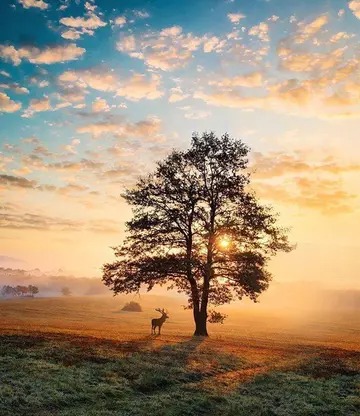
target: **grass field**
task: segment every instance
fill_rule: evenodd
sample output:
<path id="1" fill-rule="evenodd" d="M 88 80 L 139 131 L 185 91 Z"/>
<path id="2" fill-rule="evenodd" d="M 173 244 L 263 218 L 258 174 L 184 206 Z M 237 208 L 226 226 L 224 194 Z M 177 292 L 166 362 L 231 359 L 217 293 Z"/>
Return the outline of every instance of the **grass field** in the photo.
<path id="1" fill-rule="evenodd" d="M 0 416 L 35 415 L 130 415 L 251 415 L 345 415 L 360 415 L 360 380 L 359 323 L 355 315 L 319 316 L 304 320 L 296 316 L 283 316 L 255 306 L 236 310 L 228 309 L 229 319 L 224 326 L 209 325 L 210 339 L 192 339 L 191 312 L 181 310 L 181 302 L 176 299 L 151 296 L 141 301 L 144 313 L 119 312 L 126 298 L 49 298 L 6 300 L 0 301 L 1 316 L 0 333 Z M 164 325 L 161 337 L 150 335 L 150 318 L 158 316 L 153 308 L 161 306 L 169 308 L 170 320 Z"/>

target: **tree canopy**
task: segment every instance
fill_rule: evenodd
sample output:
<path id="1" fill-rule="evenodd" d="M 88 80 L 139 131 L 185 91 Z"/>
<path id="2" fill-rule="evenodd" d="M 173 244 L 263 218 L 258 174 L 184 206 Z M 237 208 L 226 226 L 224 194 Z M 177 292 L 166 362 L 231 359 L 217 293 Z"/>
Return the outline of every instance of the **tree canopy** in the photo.
<path id="1" fill-rule="evenodd" d="M 269 259 L 279 251 L 288 251 L 292 249 L 287 237 L 287 230 L 277 225 L 277 216 L 270 207 L 260 204 L 254 193 L 250 189 L 250 176 L 247 169 L 249 148 L 241 141 L 230 138 L 228 134 L 218 137 L 213 132 L 193 135 L 190 148 L 184 151 L 175 150 L 166 158 L 158 163 L 154 172 L 140 179 L 134 188 L 126 191 L 123 196 L 133 209 L 133 218 L 126 223 L 127 236 L 121 245 L 114 248 L 116 261 L 103 265 L 103 282 L 116 293 L 138 292 L 144 284 L 149 291 L 156 285 L 166 285 L 188 295 L 188 307 L 192 309 L 196 326 L 195 335 L 207 335 L 206 321 L 223 321 L 218 312 L 209 310 L 209 306 L 218 306 L 246 296 L 255 301 L 262 292 L 267 289 L 271 278 L 267 265 Z"/>

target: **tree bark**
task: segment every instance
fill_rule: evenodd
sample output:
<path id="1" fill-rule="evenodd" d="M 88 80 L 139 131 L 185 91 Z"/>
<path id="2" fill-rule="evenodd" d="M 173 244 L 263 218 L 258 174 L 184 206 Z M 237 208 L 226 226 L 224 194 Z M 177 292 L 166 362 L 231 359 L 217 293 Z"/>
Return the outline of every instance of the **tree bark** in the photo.
<path id="1" fill-rule="evenodd" d="M 206 312 L 204 313 L 201 312 L 194 314 L 195 324 L 195 329 L 194 336 L 208 336 L 207 327 L 207 316 Z"/>

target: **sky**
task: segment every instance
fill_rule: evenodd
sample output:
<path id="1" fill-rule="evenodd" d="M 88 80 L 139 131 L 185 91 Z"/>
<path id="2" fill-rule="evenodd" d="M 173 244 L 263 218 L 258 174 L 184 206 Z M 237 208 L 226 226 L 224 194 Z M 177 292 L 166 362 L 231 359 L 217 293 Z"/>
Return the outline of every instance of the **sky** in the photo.
<path id="1" fill-rule="evenodd" d="M 251 147 L 250 169 L 253 173 L 252 187 L 264 203 L 271 204 L 280 215 L 280 224 L 291 227 L 290 240 L 298 245 L 294 252 L 277 256 L 270 265 L 276 281 L 302 281 L 317 282 L 330 287 L 359 288 L 359 222 L 360 24 L 360 0 L 303 0 L 186 0 L 179 2 L 164 0 L 141 1 L 99 0 L 1 0 L 0 9 L 0 259 L 30 269 L 37 267 L 47 271 L 61 269 L 77 275 L 100 276 L 102 263 L 113 260 L 112 247 L 122 242 L 125 224 L 132 212 L 120 197 L 121 192 L 134 184 L 139 175 L 151 173 L 157 160 L 163 159 L 173 148 L 189 147 L 192 132 L 213 131 L 241 139 Z"/>

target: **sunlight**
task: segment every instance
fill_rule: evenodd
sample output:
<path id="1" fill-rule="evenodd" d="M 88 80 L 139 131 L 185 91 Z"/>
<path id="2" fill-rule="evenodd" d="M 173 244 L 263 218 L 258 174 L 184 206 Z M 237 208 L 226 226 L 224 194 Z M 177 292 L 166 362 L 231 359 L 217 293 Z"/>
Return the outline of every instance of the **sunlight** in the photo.
<path id="1" fill-rule="evenodd" d="M 229 241 L 228 237 L 222 237 L 219 242 L 219 244 L 220 248 L 225 250 L 229 248 L 230 244 L 230 239 Z"/>

